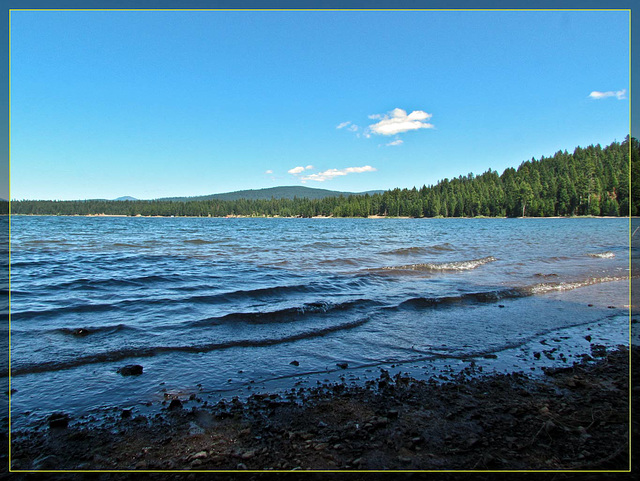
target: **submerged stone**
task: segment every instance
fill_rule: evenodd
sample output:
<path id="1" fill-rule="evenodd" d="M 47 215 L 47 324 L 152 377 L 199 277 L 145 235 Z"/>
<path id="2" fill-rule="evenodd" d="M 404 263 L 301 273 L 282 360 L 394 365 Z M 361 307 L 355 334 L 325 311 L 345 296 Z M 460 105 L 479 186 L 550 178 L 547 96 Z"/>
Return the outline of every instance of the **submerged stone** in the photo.
<path id="1" fill-rule="evenodd" d="M 141 375 L 143 372 L 143 366 L 139 365 L 127 365 L 123 367 L 122 367 L 117 370 L 117 372 L 124 376 L 135 375 Z"/>

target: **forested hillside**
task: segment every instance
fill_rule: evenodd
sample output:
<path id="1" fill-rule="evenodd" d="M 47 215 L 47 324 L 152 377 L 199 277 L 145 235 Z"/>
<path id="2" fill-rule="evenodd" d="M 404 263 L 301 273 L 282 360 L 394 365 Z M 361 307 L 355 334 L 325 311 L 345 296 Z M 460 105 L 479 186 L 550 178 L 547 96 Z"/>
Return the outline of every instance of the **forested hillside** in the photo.
<path id="1" fill-rule="evenodd" d="M 208 200 L 216 199 L 225 201 L 242 199 L 255 200 L 286 199 L 302 198 L 315 199 L 319 199 L 327 197 L 332 197 L 354 195 L 364 195 L 365 192 L 361 193 L 343 192 L 299 186 L 283 186 L 271 188 L 244 190 L 225 193 L 188 197 L 175 197 L 156 199 L 162 201 L 179 201 L 186 202 Z M 369 194 L 380 192 L 384 191 L 370 191 Z"/>
<path id="2" fill-rule="evenodd" d="M 636 181 L 640 175 L 640 156 L 638 140 L 626 138 L 623 143 L 615 142 L 604 148 L 598 145 L 575 149 L 573 153 L 559 151 L 553 157 L 534 159 L 524 162 L 517 168 L 508 168 L 501 175 L 491 169 L 478 176 L 471 174 L 441 181 L 434 185 L 410 189 L 396 189 L 373 195 L 356 195 L 311 199 L 305 198 L 261 200 L 257 199 L 173 201 L 12 201 L 11 208 L 13 214 L 79 215 L 94 214 L 184 216 L 224 216 L 231 215 L 254 216 L 310 216 L 363 217 L 371 215 L 423 217 L 524 216 L 565 216 L 580 215 L 615 216 L 640 215 L 640 185 Z M 633 168 L 632 203 L 630 199 L 629 186 L 630 160 Z"/>

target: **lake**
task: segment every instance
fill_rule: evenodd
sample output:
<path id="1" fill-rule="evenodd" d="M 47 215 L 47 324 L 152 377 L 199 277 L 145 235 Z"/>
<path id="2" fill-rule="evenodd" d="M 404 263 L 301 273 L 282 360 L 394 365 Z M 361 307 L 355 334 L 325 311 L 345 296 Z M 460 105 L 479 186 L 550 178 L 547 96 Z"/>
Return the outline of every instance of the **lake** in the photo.
<path id="1" fill-rule="evenodd" d="M 629 219 L 580 218 L 560 219 L 349 219 L 60 217 L 12 216 L 11 221 L 11 350 L 13 426 L 21 427 L 39 424 L 50 412 L 62 410 L 81 417 L 114 407 L 160 404 L 167 393 L 194 393 L 212 399 L 245 395 L 258 389 L 278 390 L 332 376 L 346 376 L 355 382 L 381 366 L 417 369 L 427 372 L 497 356 L 496 370 L 534 369 L 533 345 L 545 339 L 588 351 L 585 328 L 604 345 L 628 344 Z M 117 370 L 128 363 L 145 366 L 141 376 L 122 376 Z"/>

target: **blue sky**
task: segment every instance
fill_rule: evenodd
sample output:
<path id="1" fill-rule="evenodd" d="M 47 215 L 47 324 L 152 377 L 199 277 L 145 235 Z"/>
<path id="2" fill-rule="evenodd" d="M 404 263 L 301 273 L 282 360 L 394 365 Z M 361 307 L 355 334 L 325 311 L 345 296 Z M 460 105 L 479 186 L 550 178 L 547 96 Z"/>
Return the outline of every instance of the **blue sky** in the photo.
<path id="1" fill-rule="evenodd" d="M 385 12 L 63 11 L 12 11 L 11 16 L 11 197 L 15 199 L 59 199 L 110 198 L 126 195 L 144 199 L 292 185 L 351 191 L 430 185 L 443 178 L 519 166 L 522 161 L 590 144 L 622 141 L 629 130 L 629 19 L 627 11 L 459 11 Z"/>

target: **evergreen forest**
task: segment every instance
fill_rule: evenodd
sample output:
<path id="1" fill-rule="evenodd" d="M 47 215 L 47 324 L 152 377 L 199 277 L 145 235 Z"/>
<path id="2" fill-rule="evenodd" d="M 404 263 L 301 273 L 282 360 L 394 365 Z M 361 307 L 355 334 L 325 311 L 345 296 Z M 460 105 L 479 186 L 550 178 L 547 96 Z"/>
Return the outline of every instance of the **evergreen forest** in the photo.
<path id="1" fill-rule="evenodd" d="M 222 200 L 216 198 L 201 200 L 132 200 L 118 201 L 96 200 L 73 201 L 21 200 L 11 202 L 11 213 L 16 214 L 49 215 L 86 215 L 93 214 L 141 216 L 263 216 L 298 217 L 328 216 L 339 217 L 366 217 L 371 215 L 409 217 L 486 217 L 608 216 L 640 215 L 640 146 L 637 139 L 628 137 L 622 142 L 614 142 L 604 148 L 599 145 L 576 148 L 573 152 L 559 151 L 553 156 L 522 162 L 518 168 L 508 168 L 501 174 L 491 169 L 479 175 L 469 174 L 450 179 L 444 179 L 433 185 L 403 189 L 398 188 L 380 193 L 319 198 L 287 198 Z"/>

